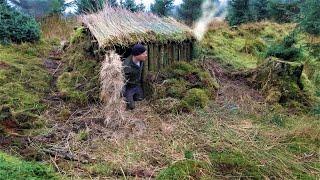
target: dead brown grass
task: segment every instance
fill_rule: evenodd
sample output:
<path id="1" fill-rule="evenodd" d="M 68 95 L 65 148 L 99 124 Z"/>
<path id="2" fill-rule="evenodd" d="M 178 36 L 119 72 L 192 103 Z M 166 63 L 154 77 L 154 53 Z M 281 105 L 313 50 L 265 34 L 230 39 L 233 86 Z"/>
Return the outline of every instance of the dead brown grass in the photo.
<path id="1" fill-rule="evenodd" d="M 56 15 L 52 15 L 54 16 L 49 16 L 44 18 L 40 20 L 42 33 L 43 38 L 47 39 L 51 39 L 68 40 L 71 36 L 75 27 L 79 25 L 79 24 L 74 17 L 63 17 Z"/>

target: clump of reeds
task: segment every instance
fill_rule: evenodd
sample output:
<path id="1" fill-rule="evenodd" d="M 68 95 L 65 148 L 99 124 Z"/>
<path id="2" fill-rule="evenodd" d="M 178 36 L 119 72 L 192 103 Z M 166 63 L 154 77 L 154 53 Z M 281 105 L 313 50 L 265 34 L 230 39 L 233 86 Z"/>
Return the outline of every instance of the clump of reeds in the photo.
<path id="1" fill-rule="evenodd" d="M 100 96 L 102 101 L 104 104 L 104 110 L 103 108 L 105 120 L 106 125 L 112 128 L 117 128 L 125 124 L 125 115 L 124 117 L 125 109 L 125 102 L 121 96 L 121 92 L 124 85 L 125 81 L 123 73 L 123 67 L 122 62 L 119 55 L 114 52 L 116 51 L 108 51 L 106 54 L 105 60 L 103 61 L 100 73 L 101 87 L 101 92 Z"/>

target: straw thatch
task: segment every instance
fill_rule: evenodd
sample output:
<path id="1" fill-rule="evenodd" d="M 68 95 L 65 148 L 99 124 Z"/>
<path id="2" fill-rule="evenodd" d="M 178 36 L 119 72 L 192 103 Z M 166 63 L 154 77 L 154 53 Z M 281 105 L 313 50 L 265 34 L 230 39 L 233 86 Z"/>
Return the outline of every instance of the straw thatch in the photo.
<path id="1" fill-rule="evenodd" d="M 191 29 L 185 25 L 176 21 L 172 18 L 161 18 L 157 16 L 150 13 L 138 12 L 134 13 L 127 10 L 121 8 L 117 8 L 105 7 L 104 9 L 96 13 L 92 14 L 82 15 L 79 17 L 81 22 L 89 29 L 92 34 L 97 40 L 100 47 L 110 47 L 116 45 L 130 45 L 134 43 L 141 42 L 164 42 L 168 41 L 181 42 L 190 39 L 194 39 L 194 37 Z"/>
<path id="2" fill-rule="evenodd" d="M 110 127 L 116 128 L 117 127 L 122 126 L 126 123 L 125 120 L 125 103 L 120 93 L 124 85 L 125 80 L 124 82 L 123 68 L 120 56 L 113 51 L 107 51 L 105 60 L 102 63 L 100 74 L 101 86 L 101 92 L 100 96 L 102 101 L 104 104 L 104 113 L 106 124 Z"/>

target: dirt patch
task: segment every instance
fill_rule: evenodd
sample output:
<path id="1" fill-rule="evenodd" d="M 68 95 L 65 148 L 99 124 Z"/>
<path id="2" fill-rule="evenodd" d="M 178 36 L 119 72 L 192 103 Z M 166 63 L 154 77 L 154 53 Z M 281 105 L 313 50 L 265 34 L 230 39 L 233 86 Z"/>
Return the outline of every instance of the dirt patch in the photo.
<path id="1" fill-rule="evenodd" d="M 247 79 L 240 77 L 234 77 L 232 72 L 227 71 L 222 68 L 218 63 L 211 59 L 206 61 L 204 66 L 211 74 L 215 75 L 221 87 L 218 89 L 216 101 L 220 106 L 227 106 L 227 108 L 232 109 L 240 110 L 249 112 L 259 112 L 263 111 L 266 105 L 265 100 L 262 93 L 257 90 L 252 88 L 247 84 Z"/>
<path id="2" fill-rule="evenodd" d="M 0 69 L 7 69 L 11 66 L 10 65 L 2 61 L 0 61 Z"/>

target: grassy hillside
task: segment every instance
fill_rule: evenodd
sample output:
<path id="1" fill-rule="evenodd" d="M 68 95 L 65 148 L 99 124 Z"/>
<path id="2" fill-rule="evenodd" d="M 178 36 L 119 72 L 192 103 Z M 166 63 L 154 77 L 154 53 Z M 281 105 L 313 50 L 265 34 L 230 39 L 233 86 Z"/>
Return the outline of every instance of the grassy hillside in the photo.
<path id="1" fill-rule="evenodd" d="M 307 91 L 310 91 L 314 95 L 319 97 L 320 61 L 319 55 L 320 37 L 311 36 L 297 31 L 296 24 L 279 24 L 266 21 L 264 22 L 244 24 L 237 27 L 229 27 L 225 22 L 213 22 L 210 26 L 208 31 L 201 42 L 201 49 L 205 56 L 213 59 L 218 62 L 226 68 L 233 71 L 246 70 L 254 68 L 261 64 L 267 57 L 268 50 L 274 50 L 278 44 L 282 42 L 285 37 L 292 32 L 296 31 L 298 32 L 296 37 L 297 41 L 295 46 L 300 53 L 299 57 L 294 60 L 304 64 L 303 78 Z M 318 109 L 319 104 L 316 108 Z"/>
<path id="2" fill-rule="evenodd" d="M 214 72 L 219 86 L 214 82 L 214 98 L 206 98 L 201 108 L 192 108 L 187 114 L 174 111 L 159 112 L 166 102 L 159 106 L 152 101 L 140 102 L 136 111 L 129 112 L 131 118 L 127 125 L 116 132 L 104 127 L 101 107 L 96 101 L 98 63 L 86 54 L 83 41 L 78 42 L 74 38 L 74 46 L 70 46 L 65 53 L 58 73 L 53 77 L 43 65 L 43 61 L 48 55 L 51 48 L 58 44 L 49 39 L 58 37 L 61 35 L 51 34 L 47 26 L 43 25 L 46 30 L 45 40 L 35 44 L 0 46 L 0 101 L 1 105 L 0 122 L 4 131 L 8 132 L 5 122 L 11 120 L 25 128 L 34 128 L 40 125 L 45 126 L 46 130 L 36 136 L 30 134 L 23 148 L 34 148 L 35 153 L 34 157 L 39 157 L 55 166 L 62 173 L 76 179 L 103 178 L 118 178 L 133 179 L 137 177 L 163 179 L 237 179 L 241 178 L 254 179 L 272 178 L 281 179 L 320 179 L 320 150 L 320 105 L 316 105 L 311 112 L 298 111 L 276 104 L 267 104 L 260 91 L 253 89 L 240 79 L 232 79 L 227 76 L 232 72 L 254 68 L 265 59 L 266 50 L 275 43 L 282 41 L 283 37 L 293 30 L 294 24 L 281 24 L 262 22 L 231 28 L 224 24 L 212 24 L 208 32 L 201 43 L 202 55 L 207 57 L 205 62 L 197 63 L 197 68 L 204 68 L 209 72 Z M 46 168 L 38 163 L 22 161 L 0 152 L 0 176 L 13 179 L 19 176 L 25 179 L 50 179 L 56 176 L 51 168 Z M 308 38 L 305 34 L 299 34 L 299 45 L 303 50 L 303 56 L 300 60 L 305 63 L 304 80 L 314 94 L 320 96 L 320 82 L 318 46 L 319 37 Z M 157 84 L 163 88 L 162 96 L 185 98 L 186 92 L 192 85 L 185 76 L 180 76 L 176 79 Z M 210 74 L 188 65 L 182 70 L 176 67 L 176 72 L 202 77 L 206 77 Z M 53 102 L 43 101 L 43 98 L 52 93 L 55 91 Z M 51 155 L 45 154 L 43 150 L 50 148 Z M 14 142 L 5 146 L 17 148 Z M 34 120 L 26 121 L 22 117 L 27 117 Z M 1 138 L 6 136 L 0 131 Z M 56 157 L 50 158 L 53 153 Z"/>
<path id="3" fill-rule="evenodd" d="M 6 46 L 0 45 L 0 108 L 1 112 L 0 117 L 0 121 L 5 120 L 12 120 L 23 128 L 28 128 L 36 126 L 35 121 L 44 109 L 46 105 L 41 100 L 44 96 L 44 95 L 50 91 L 50 86 L 49 86 L 51 78 L 45 69 L 43 64 L 44 60 L 43 58 L 47 55 L 52 47 L 52 43 L 42 41 L 35 44 L 8 45 Z"/>

